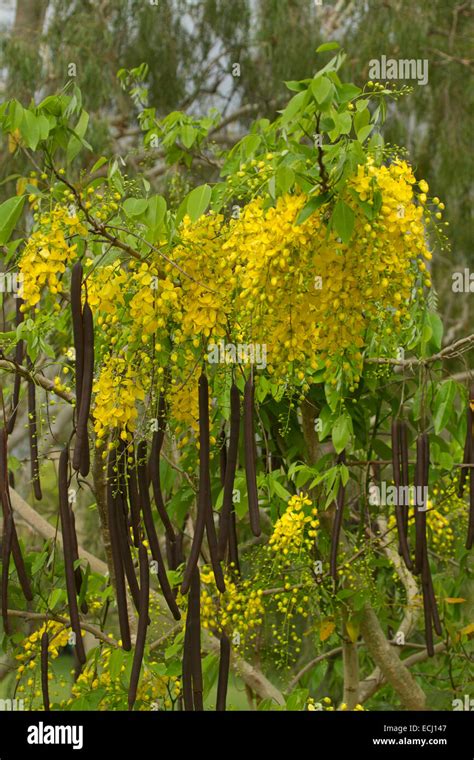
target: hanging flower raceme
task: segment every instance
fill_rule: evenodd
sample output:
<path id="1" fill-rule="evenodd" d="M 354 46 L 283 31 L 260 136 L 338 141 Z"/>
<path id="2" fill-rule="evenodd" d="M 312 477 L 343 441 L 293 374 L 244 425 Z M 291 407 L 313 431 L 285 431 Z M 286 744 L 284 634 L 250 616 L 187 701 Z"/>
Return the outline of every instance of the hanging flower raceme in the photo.
<path id="1" fill-rule="evenodd" d="M 304 549 L 309 549 L 314 542 L 319 524 L 317 508 L 312 508 L 310 515 L 305 508 L 312 505 L 312 501 L 303 494 L 298 494 L 289 499 L 286 510 L 276 522 L 268 544 L 274 553 L 280 553 L 285 556 L 299 552 Z"/>
<path id="2" fill-rule="evenodd" d="M 68 244 L 68 239 L 76 235 L 86 235 L 86 230 L 76 213 L 71 213 L 66 206 L 56 204 L 50 212 L 42 214 L 38 221 L 38 228 L 34 230 L 29 238 L 19 261 L 19 268 L 23 283 L 22 294 L 25 309 L 34 306 L 39 303 L 43 292 L 47 287 L 51 295 L 61 293 L 63 289 L 61 278 L 67 267 L 77 256 L 77 244 Z"/>

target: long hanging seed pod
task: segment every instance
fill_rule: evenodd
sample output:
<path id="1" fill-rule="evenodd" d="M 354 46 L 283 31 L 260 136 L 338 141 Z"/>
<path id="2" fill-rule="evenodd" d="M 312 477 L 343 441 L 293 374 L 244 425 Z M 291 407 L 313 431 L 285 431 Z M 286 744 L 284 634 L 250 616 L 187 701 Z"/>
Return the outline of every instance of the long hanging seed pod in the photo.
<path id="1" fill-rule="evenodd" d="M 225 458 L 224 473 L 224 487 L 223 502 L 220 516 L 219 533 L 218 556 L 220 560 L 224 559 L 229 539 L 231 517 L 233 510 L 233 494 L 236 468 L 237 464 L 240 427 L 240 395 L 237 386 L 233 382 L 230 393 L 230 425 L 229 448 Z M 223 450 L 225 453 L 225 437 L 224 435 Z"/>
<path id="2" fill-rule="evenodd" d="M 426 514 L 424 500 L 420 495 L 424 492 L 426 467 L 425 458 L 427 451 L 427 438 L 426 434 L 420 434 L 417 439 L 417 455 L 415 471 L 415 553 L 414 573 L 420 574 L 423 567 L 423 557 L 427 548 L 426 543 Z"/>
<path id="3" fill-rule="evenodd" d="M 60 515 L 63 540 L 63 547 L 68 605 L 72 631 L 75 635 L 75 649 L 78 660 L 81 665 L 85 664 L 86 658 L 80 624 L 74 573 L 74 564 L 73 560 L 74 554 L 72 539 L 72 530 L 70 522 L 70 512 L 68 500 L 68 461 L 69 457 L 68 446 L 61 451 L 59 462 L 58 482 Z"/>
<path id="4" fill-rule="evenodd" d="M 399 420 L 393 420 L 391 436 L 392 442 L 392 465 L 396 496 L 395 512 L 399 543 L 399 552 L 403 558 L 406 566 L 409 570 L 413 569 L 409 553 L 404 515 L 408 515 L 408 504 L 404 504 L 401 495 L 402 491 L 401 486 L 405 476 L 405 472 L 402 472 L 402 442 L 403 432 Z M 404 493 L 407 492 L 403 489 Z"/>
<path id="5" fill-rule="evenodd" d="M 15 372 L 14 385 L 12 397 L 12 411 L 7 424 L 7 432 L 9 436 L 12 432 L 15 425 L 18 410 L 21 384 L 21 376 Z M 24 353 L 24 340 L 19 340 L 16 345 L 15 350 L 15 362 L 18 366 L 22 364 Z M 23 303 L 23 299 L 19 298 L 16 301 L 16 315 L 15 324 L 17 328 L 23 321 L 24 317 L 21 307 Z"/>
<path id="6" fill-rule="evenodd" d="M 209 501 L 206 517 L 206 531 L 210 557 L 215 579 L 217 589 L 222 593 L 224 593 L 226 589 L 222 568 L 218 556 L 218 543 L 211 502 Z M 210 495 L 211 489 L 209 480 L 208 491 Z"/>
<path id="7" fill-rule="evenodd" d="M 141 543 L 138 550 L 139 555 L 140 577 L 139 615 L 135 648 L 128 694 L 128 709 L 132 710 L 135 703 L 140 673 L 146 640 L 147 629 L 149 621 L 149 570 L 147 550 Z"/>
<path id="8" fill-rule="evenodd" d="M 205 433 L 209 426 L 208 413 L 208 394 L 207 379 L 203 373 L 199 379 L 199 434 L 200 438 L 199 459 L 199 488 L 197 502 L 197 514 L 194 529 L 194 535 L 182 582 L 181 591 L 183 595 L 187 593 L 190 587 L 194 570 L 197 566 L 205 531 L 207 507 L 210 497 L 208 492 L 209 480 L 206 474 L 209 463 L 209 451 Z"/>
<path id="9" fill-rule="evenodd" d="M 83 376 L 79 409 L 76 426 L 76 440 L 73 461 L 73 466 L 75 470 L 79 470 L 84 477 L 88 474 L 88 465 L 89 459 L 86 449 L 88 449 L 88 441 L 87 428 L 90 410 L 92 390 L 94 366 L 94 336 L 93 315 L 88 303 L 86 302 L 83 309 L 83 330 L 84 346 L 83 369 Z"/>
<path id="10" fill-rule="evenodd" d="M 147 446 L 145 440 L 139 442 L 137 449 L 138 459 L 138 466 L 137 470 L 140 501 L 144 522 L 145 528 L 153 559 L 157 564 L 157 574 L 163 595 L 174 618 L 179 621 L 181 615 L 168 580 L 156 530 L 154 525 L 148 489 L 147 464 Z"/>
<path id="11" fill-rule="evenodd" d="M 8 590 L 9 572 L 10 558 L 12 546 L 12 523 L 13 519 L 10 511 L 4 518 L 3 523 L 2 561 L 1 590 L 1 611 L 4 630 L 7 635 L 10 633 L 10 628 L 8 616 Z"/>
<path id="12" fill-rule="evenodd" d="M 399 440 L 401 467 L 401 486 L 408 490 L 409 484 L 409 459 L 408 436 L 408 428 L 407 423 L 401 420 L 399 426 Z M 408 556 L 410 557 L 410 551 L 408 541 L 408 536 L 409 508 L 407 504 L 402 513 L 402 521 L 403 531 L 406 539 Z"/>
<path id="13" fill-rule="evenodd" d="M 135 573 L 130 547 L 128 530 L 126 521 L 126 517 L 122 502 L 122 495 L 118 493 L 116 499 L 116 518 L 117 522 L 121 554 L 126 578 L 134 604 L 138 612 L 140 608 L 140 592 L 138 582 Z"/>
<path id="14" fill-rule="evenodd" d="M 443 633 L 436 599 L 429 564 L 427 555 L 425 558 L 424 570 L 431 611 L 431 616 L 433 621 L 433 625 L 437 635 L 441 636 Z"/>
<path id="15" fill-rule="evenodd" d="M 200 611 L 200 570 L 196 567 L 193 572 L 188 599 L 188 607 L 185 630 L 183 660 L 183 685 L 184 707 L 188 710 L 203 711 L 203 686 L 201 656 L 201 634 Z"/>
<path id="16" fill-rule="evenodd" d="M 228 683 L 230 664 L 230 655 L 231 651 L 230 642 L 225 632 L 222 632 L 220 640 L 220 654 L 216 705 L 216 711 L 226 711 L 226 702 Z"/>
<path id="17" fill-rule="evenodd" d="M 2 506 L 3 520 L 6 521 L 7 517 L 11 514 L 12 536 L 12 540 L 11 553 L 13 557 L 15 566 L 22 591 L 27 601 L 33 601 L 33 595 L 31 585 L 26 570 L 19 542 L 13 517 L 13 512 L 10 499 L 8 470 L 7 459 L 7 435 L 4 427 L 0 431 L 0 501 Z"/>
<path id="18" fill-rule="evenodd" d="M 122 558 L 117 513 L 119 506 L 116 500 L 115 493 L 117 489 L 116 462 L 116 452 L 114 449 L 109 456 L 107 483 L 108 523 L 112 556 L 115 580 L 115 585 L 118 616 L 122 642 L 122 648 L 128 652 L 131 648 L 131 643 L 127 603 L 123 563 Z"/>
<path id="19" fill-rule="evenodd" d="M 42 493 L 39 475 L 39 465 L 38 450 L 37 427 L 36 402 L 36 387 L 34 381 L 28 381 L 28 427 L 30 447 L 31 469 L 31 474 L 35 499 L 42 500 Z M 31 369 L 33 365 L 28 360 L 28 368 Z"/>
<path id="20" fill-rule="evenodd" d="M 160 474 L 160 454 L 164 439 L 165 429 L 165 401 L 162 393 L 159 400 L 158 415 L 158 430 L 154 432 L 153 436 L 149 467 L 155 503 L 160 517 L 163 523 L 168 541 L 175 542 L 175 533 L 164 503 L 161 487 Z"/>
<path id="21" fill-rule="evenodd" d="M 41 679 L 43 703 L 44 711 L 50 711 L 49 685 L 48 678 L 48 653 L 49 639 L 47 631 L 42 634 L 41 641 Z"/>
<path id="22" fill-rule="evenodd" d="M 334 581 L 337 582 L 338 573 L 337 566 L 337 557 L 344 510 L 345 492 L 345 488 L 341 483 L 339 487 L 335 504 L 336 508 L 333 523 L 331 537 L 330 562 L 330 574 Z M 345 453 L 343 450 L 338 457 L 338 463 L 345 463 Z"/>
<path id="23" fill-rule="evenodd" d="M 72 268 L 70 296 L 74 346 L 75 352 L 75 382 L 76 404 L 76 415 L 79 415 L 81 401 L 84 366 L 84 337 L 82 307 L 81 299 L 83 268 L 81 263 L 77 261 Z"/>
<path id="24" fill-rule="evenodd" d="M 258 537 L 261 533 L 256 474 L 256 447 L 254 429 L 254 386 L 252 377 L 250 377 L 245 384 L 244 393 L 244 432 L 245 454 L 245 465 L 247 488 L 250 525 L 253 535 Z"/>

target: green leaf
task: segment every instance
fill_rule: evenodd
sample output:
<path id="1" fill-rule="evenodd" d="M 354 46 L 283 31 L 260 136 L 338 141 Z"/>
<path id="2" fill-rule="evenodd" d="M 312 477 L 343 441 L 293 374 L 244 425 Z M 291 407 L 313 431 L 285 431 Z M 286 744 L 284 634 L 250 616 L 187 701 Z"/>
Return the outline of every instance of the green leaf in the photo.
<path id="1" fill-rule="evenodd" d="M 275 479 L 272 482 L 272 486 L 277 496 L 279 496 L 282 500 L 287 501 L 291 498 L 291 494 L 288 490 L 284 488 L 284 486 Z"/>
<path id="2" fill-rule="evenodd" d="M 332 89 L 332 85 L 330 81 L 327 77 L 323 76 L 318 76 L 317 78 L 313 79 L 310 85 L 311 92 L 318 103 L 319 104 L 323 103 L 326 99 Z"/>
<path id="3" fill-rule="evenodd" d="M 295 174 L 293 170 L 289 167 L 283 165 L 279 167 L 276 173 L 276 183 L 279 189 L 283 193 L 287 193 L 293 185 L 295 180 Z"/>
<path id="4" fill-rule="evenodd" d="M 429 312 L 427 316 L 429 323 L 432 332 L 430 340 L 434 352 L 438 352 L 441 348 L 444 329 L 442 320 L 437 313 L 433 312 Z"/>
<path id="5" fill-rule="evenodd" d="M 354 226 L 355 216 L 353 210 L 341 199 L 339 199 L 336 204 L 332 216 L 332 222 L 335 230 L 343 242 L 347 244 L 351 238 Z"/>
<path id="6" fill-rule="evenodd" d="M 434 426 L 436 434 L 440 433 L 446 426 L 454 410 L 453 404 L 457 391 L 457 385 L 452 379 L 448 380 L 439 387 L 435 395 L 434 404 Z"/>
<path id="7" fill-rule="evenodd" d="M 96 161 L 90 170 L 90 174 L 92 175 L 93 174 L 100 169 L 103 165 L 107 163 L 108 159 L 104 156 L 102 156 Z"/>
<path id="8" fill-rule="evenodd" d="M 128 217 L 136 217 L 140 216 L 147 210 L 148 206 L 148 199 L 127 198 L 123 204 L 123 209 Z"/>
<path id="9" fill-rule="evenodd" d="M 40 125 L 35 114 L 28 110 L 24 110 L 23 115 L 23 120 L 20 129 L 22 135 L 28 147 L 32 150 L 36 150 L 40 137 Z"/>
<path id="10" fill-rule="evenodd" d="M 48 607 L 50 610 L 54 610 L 64 593 L 63 589 L 59 588 L 55 588 L 50 594 L 48 600 Z"/>
<path id="11" fill-rule="evenodd" d="M 347 412 L 339 416 L 334 425 L 332 432 L 332 439 L 334 447 L 337 453 L 340 453 L 346 446 L 352 434 L 352 420 Z"/>
<path id="12" fill-rule="evenodd" d="M 361 89 L 355 85 L 349 83 L 345 83 L 338 86 L 337 89 L 338 98 L 341 103 L 344 103 L 350 101 L 354 98 L 361 93 Z"/>
<path id="13" fill-rule="evenodd" d="M 304 710 L 305 704 L 307 699 L 309 695 L 309 689 L 295 689 L 289 696 L 286 701 L 286 711 L 300 711 Z"/>
<path id="14" fill-rule="evenodd" d="M 109 665 L 109 672 L 111 680 L 114 681 L 119 677 L 124 660 L 125 652 L 120 648 L 116 648 L 110 656 Z"/>
<path id="15" fill-rule="evenodd" d="M 374 127 L 374 125 L 368 124 L 368 125 L 361 127 L 357 132 L 357 139 L 362 143 L 365 141 L 372 131 Z"/>
<path id="16" fill-rule="evenodd" d="M 68 164 L 71 163 L 78 154 L 83 146 L 90 149 L 91 147 L 83 138 L 89 122 L 89 114 L 83 110 L 80 116 L 77 124 L 74 130 L 71 130 L 72 134 L 69 140 L 66 153 L 66 160 Z"/>
<path id="17" fill-rule="evenodd" d="M 308 95 L 308 90 L 303 91 L 298 93 L 292 97 L 286 107 L 283 111 L 281 115 L 281 121 L 282 125 L 286 124 L 294 118 L 303 108 L 307 101 Z"/>
<path id="18" fill-rule="evenodd" d="M 25 200 L 25 196 L 19 196 L 17 197 L 11 198 L 0 205 L 0 245 L 5 245 L 9 239 L 22 212 Z"/>
<path id="19" fill-rule="evenodd" d="M 339 43 L 333 41 L 331 42 L 323 43 L 316 49 L 316 53 L 320 53 L 337 49 L 341 48 L 340 47 Z"/>
<path id="20" fill-rule="evenodd" d="M 188 194 L 186 208 L 189 216 L 193 222 L 197 221 L 205 212 L 209 204 L 211 197 L 211 188 L 206 184 L 195 188 Z"/>
<path id="21" fill-rule="evenodd" d="M 148 206 L 145 219 L 150 232 L 151 242 L 153 242 L 157 239 L 161 227 L 165 217 L 167 208 L 166 201 L 161 195 L 155 195 L 148 199 Z"/>
<path id="22" fill-rule="evenodd" d="M 184 146 L 188 149 L 190 149 L 194 143 L 198 135 L 198 130 L 193 127 L 194 126 L 188 125 L 184 125 L 180 131 L 181 140 Z"/>
<path id="23" fill-rule="evenodd" d="M 310 217 L 312 213 L 325 203 L 329 201 L 330 197 L 329 193 L 324 193 L 319 195 L 313 196 L 305 205 L 300 211 L 296 220 L 296 225 L 300 225 Z"/>

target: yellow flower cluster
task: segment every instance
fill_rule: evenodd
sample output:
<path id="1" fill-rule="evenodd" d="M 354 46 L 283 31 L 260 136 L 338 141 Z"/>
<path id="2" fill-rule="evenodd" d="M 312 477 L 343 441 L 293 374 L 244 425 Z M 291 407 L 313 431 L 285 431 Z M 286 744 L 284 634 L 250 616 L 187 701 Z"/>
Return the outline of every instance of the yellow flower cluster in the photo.
<path id="1" fill-rule="evenodd" d="M 21 663 L 17 670 L 17 679 L 19 680 L 27 667 L 32 670 L 36 668 L 37 664 L 36 657 L 39 656 L 42 636 L 47 631 L 49 639 L 48 650 L 50 659 L 57 659 L 60 649 L 68 644 L 70 633 L 70 629 L 66 628 L 64 624 L 53 621 L 47 621 L 38 629 L 33 632 L 22 642 L 21 647 L 22 651 L 14 657 Z"/>
<path id="2" fill-rule="evenodd" d="M 87 276 L 87 296 L 89 305 L 94 313 L 102 313 L 115 316 L 119 308 L 124 305 L 124 290 L 129 278 L 127 272 L 121 267 L 121 263 L 118 259 L 112 263 L 102 267 L 98 267 L 93 269 L 90 275 Z"/>
<path id="3" fill-rule="evenodd" d="M 222 337 L 226 335 L 226 317 L 228 313 L 231 293 L 236 284 L 236 279 L 232 272 L 229 261 L 223 252 L 223 242 L 227 234 L 222 215 L 212 213 L 201 217 L 194 224 L 186 215 L 180 230 L 180 242 L 173 252 L 173 259 L 181 268 L 180 280 L 182 289 L 182 333 L 184 338 L 194 338 L 199 346 L 199 338 Z"/>
<path id="4" fill-rule="evenodd" d="M 329 208 L 324 204 L 300 225 L 296 224 L 298 215 L 309 199 L 304 195 L 285 195 L 277 199 L 276 206 L 265 209 L 263 198 L 256 198 L 245 207 L 239 219 L 231 220 L 222 247 L 238 279 L 236 306 L 239 325 L 252 342 L 266 343 L 271 367 L 278 374 L 288 373 L 288 363 L 297 362 L 309 373 L 325 361 L 328 374 L 334 380 L 339 369 L 351 381 L 358 382 L 363 350 L 367 345 L 370 333 L 393 335 L 400 333 L 409 316 L 414 287 L 422 274 L 426 286 L 430 284 L 423 258 L 430 259 L 431 254 L 426 247 L 423 223 L 423 192 L 416 200 L 413 188 L 415 181 L 411 168 L 404 161 L 396 161 L 388 167 L 378 167 L 369 161 L 350 182 L 343 199 L 353 215 L 353 232 L 349 243 L 342 242 L 334 228 L 329 230 L 324 220 Z"/>
<path id="5" fill-rule="evenodd" d="M 305 511 L 305 506 L 312 505 L 311 501 L 305 494 L 301 493 L 290 498 L 284 513 L 275 523 L 272 535 L 269 540 L 269 545 L 272 551 L 284 555 L 299 553 L 303 549 L 309 549 L 314 542 L 319 524 L 317 509 L 313 508 L 308 516 Z"/>
<path id="6" fill-rule="evenodd" d="M 76 213 L 70 213 L 67 207 L 58 204 L 49 212 L 41 215 L 38 229 L 34 231 L 29 238 L 19 261 L 19 269 L 23 279 L 23 291 L 22 295 L 26 308 L 32 307 L 39 303 L 43 290 L 47 288 L 53 294 L 61 293 L 63 289 L 63 284 L 60 278 L 66 268 L 76 257 L 77 244 L 68 245 L 67 239 L 75 235 L 86 235 L 86 230 L 80 221 Z"/>
<path id="7" fill-rule="evenodd" d="M 94 382 L 93 390 L 96 395 L 94 409 L 94 428 L 98 438 L 102 439 L 111 428 L 118 428 L 125 441 L 128 437 L 127 431 L 132 432 L 135 428 L 138 415 L 137 401 L 143 401 L 145 397 L 145 390 L 143 386 L 141 376 L 136 368 L 124 358 L 109 355 L 105 360 L 98 379 Z"/>
<path id="8" fill-rule="evenodd" d="M 159 278 L 158 269 L 155 265 L 144 262 L 137 267 L 133 266 L 131 271 L 134 271 L 133 285 L 135 292 L 130 302 L 129 308 L 132 321 L 132 332 L 140 337 L 142 343 L 147 343 L 150 336 L 158 330 L 165 328 L 167 319 L 171 313 L 176 321 L 178 315 L 177 308 L 180 292 L 180 288 L 174 286 L 172 280 L 168 277 Z"/>
<path id="9" fill-rule="evenodd" d="M 231 575 L 226 575 L 225 579 L 226 589 L 225 593 L 216 595 L 214 572 L 208 568 L 203 568 L 201 575 L 203 586 L 201 593 L 201 618 L 203 627 L 219 633 L 225 630 L 236 648 L 243 647 L 249 644 L 256 638 L 258 629 L 263 624 L 264 608 L 261 590 L 255 590 L 254 583 L 249 580 L 238 581 Z"/>

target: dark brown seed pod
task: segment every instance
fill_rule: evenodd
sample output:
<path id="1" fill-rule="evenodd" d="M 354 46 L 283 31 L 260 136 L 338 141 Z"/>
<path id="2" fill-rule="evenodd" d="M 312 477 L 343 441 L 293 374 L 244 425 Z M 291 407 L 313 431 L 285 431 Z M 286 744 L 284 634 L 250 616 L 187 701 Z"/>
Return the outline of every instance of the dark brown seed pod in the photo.
<path id="1" fill-rule="evenodd" d="M 149 620 L 149 569 L 147 549 L 141 543 L 138 550 L 139 555 L 140 577 L 139 615 L 135 648 L 128 694 L 128 709 L 132 710 L 135 703 L 140 673 L 146 640 L 147 629 Z"/>
<path id="2" fill-rule="evenodd" d="M 216 705 L 216 711 L 226 711 L 226 702 L 228 683 L 230 664 L 230 655 L 231 651 L 230 642 L 225 632 L 222 632 L 220 640 L 220 654 Z"/>
<path id="3" fill-rule="evenodd" d="M 76 416 L 79 415 L 82 392 L 82 387 L 84 368 L 84 337 L 82 307 L 81 295 L 82 293 L 82 286 L 83 268 L 81 262 L 76 262 L 72 269 L 70 295 L 73 336 L 74 347 L 75 351 L 75 382 L 76 404 Z"/>
<path id="4" fill-rule="evenodd" d="M 254 429 L 254 386 L 252 378 L 249 378 L 245 384 L 244 393 L 244 431 L 245 465 L 247 488 L 249 512 L 250 525 L 253 535 L 257 537 L 261 535 L 260 519 L 258 501 L 258 493 L 256 475 L 256 447 Z"/>
<path id="5" fill-rule="evenodd" d="M 219 468 L 221 487 L 224 487 L 225 479 L 225 475 L 227 464 L 227 447 L 226 440 L 225 423 L 224 423 L 219 434 Z"/>
<path id="6" fill-rule="evenodd" d="M 408 436 L 408 426 L 404 421 L 400 421 L 400 427 L 399 440 L 400 448 L 401 470 L 401 486 L 402 486 L 408 489 L 409 485 L 409 459 Z M 406 505 L 402 513 L 403 517 L 402 521 L 403 527 L 403 531 L 405 535 L 408 549 L 408 557 L 410 553 L 408 541 L 408 531 L 409 509 L 408 505 Z"/>
<path id="7" fill-rule="evenodd" d="M 216 531 L 214 522 L 214 518 L 211 504 L 209 501 L 206 518 L 206 531 L 210 557 L 215 579 L 217 589 L 222 593 L 224 593 L 226 589 L 222 568 L 218 556 L 218 544 Z M 210 495 L 210 483 L 209 482 L 208 491 Z"/>
<path id="8" fill-rule="evenodd" d="M 88 459 L 84 453 L 89 444 L 87 430 L 91 402 L 94 366 L 94 334 L 93 317 L 92 312 L 87 302 L 86 302 L 83 309 L 83 330 L 84 342 L 83 375 L 80 403 L 76 426 L 76 441 L 73 460 L 73 468 L 80 471 L 84 478 L 89 473 L 85 469 Z"/>
<path id="9" fill-rule="evenodd" d="M 140 608 L 140 592 L 138 582 L 135 573 L 131 551 L 125 512 L 123 508 L 122 500 L 122 496 L 119 492 L 116 497 L 116 514 L 120 544 L 120 549 L 126 578 L 134 604 L 139 613 Z"/>
<path id="10" fill-rule="evenodd" d="M 230 395 L 230 422 L 229 449 L 225 457 L 225 466 L 223 484 L 224 488 L 223 501 L 220 517 L 219 532 L 218 555 L 219 559 L 224 559 L 229 539 L 231 516 L 233 509 L 233 494 L 238 455 L 238 449 L 240 429 L 240 395 L 237 387 L 234 382 L 231 388 Z M 225 434 L 222 446 L 225 453 Z"/>
<path id="11" fill-rule="evenodd" d="M 199 570 L 196 566 L 193 572 L 188 600 L 188 610 L 186 620 L 183 659 L 183 691 L 185 710 L 203 711 L 203 686 L 201 656 L 201 634 L 200 611 L 200 577 Z"/>
<path id="12" fill-rule="evenodd" d="M 427 555 L 425 561 L 424 570 L 430 604 L 432 621 L 435 631 L 439 637 L 443 635 L 443 633 L 438 608 L 437 602 L 434 590 L 430 567 Z"/>
<path id="13" fill-rule="evenodd" d="M 428 453 L 427 446 L 427 434 L 420 434 L 417 439 L 417 455 L 415 471 L 415 553 L 414 573 L 419 574 L 422 572 L 424 555 L 427 549 L 426 540 L 426 514 L 424 500 L 421 496 L 426 485 L 425 480 L 427 473 L 428 464 L 425 460 Z"/>
<path id="14" fill-rule="evenodd" d="M 182 617 L 177 605 L 166 574 L 166 570 L 161 552 L 152 514 L 148 488 L 147 467 L 147 448 L 146 441 L 140 441 L 137 448 L 138 462 L 137 470 L 140 502 L 144 521 L 145 528 L 153 559 L 157 564 L 157 574 L 163 595 L 174 618 L 178 620 Z"/>
<path id="15" fill-rule="evenodd" d="M 12 411 L 7 424 L 7 434 L 10 435 L 13 431 L 15 424 L 18 410 L 21 384 L 21 377 L 17 371 L 14 378 L 14 385 L 12 397 Z M 17 365 L 21 365 L 24 357 L 24 341 L 21 340 L 17 342 L 15 349 L 15 362 Z M 15 326 L 18 327 L 24 320 L 24 315 L 21 309 L 23 301 L 20 297 L 16 301 L 16 311 Z"/>
<path id="16" fill-rule="evenodd" d="M 194 534 L 190 553 L 184 573 L 181 591 L 183 595 L 187 593 L 190 587 L 194 569 L 197 565 L 202 546 L 211 497 L 210 490 L 209 463 L 209 423 L 208 400 L 208 383 L 206 375 L 202 373 L 199 379 L 199 439 L 200 443 L 199 454 L 199 488 L 197 502 L 197 514 L 194 529 Z"/>
<path id="17" fill-rule="evenodd" d="M 38 443 L 37 434 L 36 399 L 36 387 L 34 381 L 28 381 L 28 427 L 30 447 L 31 470 L 31 474 L 35 499 L 42 500 L 42 494 L 39 473 Z M 31 362 L 29 362 L 27 367 L 32 368 Z"/>
<path id="18" fill-rule="evenodd" d="M 392 446 L 392 466 L 396 497 L 395 512 L 399 543 L 399 552 L 403 558 L 407 568 L 411 571 L 412 567 L 405 528 L 405 520 L 404 516 L 408 511 L 408 504 L 404 504 L 401 495 L 401 487 L 406 473 L 402 471 L 403 467 L 402 456 L 402 446 L 403 432 L 400 421 L 394 419 L 392 422 L 392 430 L 391 434 Z"/>
<path id="19" fill-rule="evenodd" d="M 68 605 L 72 631 L 75 635 L 75 651 L 80 664 L 84 666 L 86 659 L 81 630 L 76 592 L 73 561 L 74 553 L 72 542 L 72 530 L 70 522 L 70 510 L 68 500 L 68 463 L 69 457 L 68 446 L 60 452 L 58 478 L 59 502 L 61 525 L 63 540 L 63 547 Z"/>
<path id="20" fill-rule="evenodd" d="M 42 690 L 43 706 L 45 711 L 50 711 L 49 685 L 48 676 L 48 653 L 49 639 L 48 634 L 46 631 L 42 634 L 41 641 L 41 680 Z"/>
<path id="21" fill-rule="evenodd" d="M 10 497 L 8 476 L 7 435 L 4 427 L 0 431 L 0 499 L 4 521 L 11 515 L 12 535 L 12 542 L 11 551 L 22 591 L 27 601 L 33 601 L 33 596 L 31 585 L 26 570 L 16 530 L 11 503 Z"/>
<path id="22" fill-rule="evenodd" d="M 107 489 L 108 524 L 115 580 L 115 587 L 119 624 L 122 641 L 122 648 L 128 652 L 131 648 L 131 643 L 127 603 L 123 563 L 122 559 L 120 539 L 117 514 L 119 508 L 116 499 L 117 486 L 116 465 L 116 451 L 114 449 L 109 456 L 108 468 Z"/>
<path id="23" fill-rule="evenodd" d="M 165 404 L 163 395 L 161 395 L 159 400 L 158 421 L 158 429 L 153 435 L 151 452 L 149 464 L 150 476 L 155 503 L 160 517 L 164 526 L 167 538 L 171 542 L 175 542 L 175 532 L 169 517 L 165 506 L 161 488 L 160 471 L 160 454 L 164 439 L 165 427 Z"/>
<path id="24" fill-rule="evenodd" d="M 10 558 L 12 546 L 12 523 L 13 521 L 11 512 L 10 511 L 4 519 L 3 526 L 2 557 L 1 595 L 1 611 L 4 630 L 7 635 L 10 634 L 10 628 L 8 616 L 8 592 L 9 572 Z"/>

